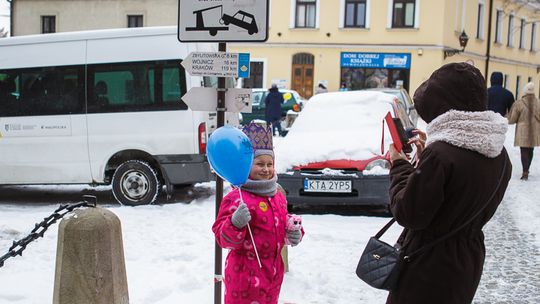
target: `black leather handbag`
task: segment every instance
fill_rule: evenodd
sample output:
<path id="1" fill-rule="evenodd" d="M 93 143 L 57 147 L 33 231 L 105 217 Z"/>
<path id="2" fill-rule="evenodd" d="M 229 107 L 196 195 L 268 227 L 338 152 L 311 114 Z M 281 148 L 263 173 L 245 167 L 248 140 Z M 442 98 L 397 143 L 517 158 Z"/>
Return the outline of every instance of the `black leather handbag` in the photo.
<path id="1" fill-rule="evenodd" d="M 370 238 L 362 254 L 356 270 L 358 277 L 371 286 L 379 289 L 392 290 L 397 285 L 397 281 L 401 264 L 404 262 L 404 257 L 400 257 L 401 253 L 399 249 L 384 242 L 379 239 L 395 221 L 395 219 L 393 219 L 383 227 L 375 236 Z"/>
<path id="2" fill-rule="evenodd" d="M 503 171 L 498 182 L 497 186 L 490 197 L 481 208 L 474 215 L 461 225 L 440 238 L 429 243 L 408 254 L 405 254 L 403 248 L 394 247 L 380 240 L 380 238 L 390 227 L 396 221 L 393 217 L 375 236 L 370 238 L 361 256 L 355 272 L 359 278 L 374 288 L 386 290 L 395 290 L 398 280 L 400 272 L 404 264 L 408 262 L 417 255 L 441 242 L 454 234 L 466 226 L 476 218 L 487 206 L 491 202 L 500 186 L 503 179 L 507 160 L 506 155 L 504 159 Z"/>

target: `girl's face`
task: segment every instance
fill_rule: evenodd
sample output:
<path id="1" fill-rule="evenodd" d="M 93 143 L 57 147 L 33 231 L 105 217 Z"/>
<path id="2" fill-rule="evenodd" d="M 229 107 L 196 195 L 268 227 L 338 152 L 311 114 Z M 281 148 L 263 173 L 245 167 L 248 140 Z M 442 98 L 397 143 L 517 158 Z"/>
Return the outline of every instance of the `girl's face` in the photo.
<path id="1" fill-rule="evenodd" d="M 273 157 L 269 155 L 260 155 L 254 159 L 253 164 L 251 168 L 250 175 L 251 180 L 266 180 L 271 179 L 274 175 L 274 164 Z"/>

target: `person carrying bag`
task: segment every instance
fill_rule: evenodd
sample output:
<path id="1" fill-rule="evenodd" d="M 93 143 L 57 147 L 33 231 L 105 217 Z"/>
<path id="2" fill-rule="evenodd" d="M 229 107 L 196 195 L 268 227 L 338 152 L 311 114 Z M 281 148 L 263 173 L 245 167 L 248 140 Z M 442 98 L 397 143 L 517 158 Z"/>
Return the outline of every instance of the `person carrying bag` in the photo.
<path id="1" fill-rule="evenodd" d="M 511 176 L 511 163 L 503 145 L 507 129 L 507 120 L 499 114 L 487 110 L 487 92 L 484 78 L 478 69 L 468 63 L 449 63 L 436 70 L 414 93 L 415 107 L 421 118 L 427 123 L 427 137 L 418 136 L 411 139 L 410 143 L 416 145 L 418 161 L 414 167 L 405 155 L 390 145 L 390 210 L 396 220 L 404 229 L 399 241 L 402 250 L 398 252 L 403 259 L 409 256 L 399 269 L 395 285 L 391 286 L 387 302 L 393 304 L 416 303 L 435 303 L 440 304 L 471 303 L 473 299 L 481 277 L 485 256 L 483 227 L 491 218 L 502 200 Z"/>
<path id="2" fill-rule="evenodd" d="M 380 240 L 383 234 L 395 223 L 396 219 L 392 218 L 376 235 L 370 238 L 362 254 L 356 270 L 357 276 L 372 287 L 385 290 L 391 291 L 396 289 L 400 271 L 404 265 L 412 260 L 428 249 L 433 247 L 456 233 L 461 229 L 465 227 L 479 215 L 493 198 L 497 192 L 504 178 L 504 173 L 502 171 L 497 187 L 491 196 L 483 206 L 476 214 L 456 229 L 442 237 L 410 253 L 406 253 L 405 248 L 402 248 L 398 245 L 392 246 Z M 505 157 L 504 162 L 506 166 L 507 159 Z"/>

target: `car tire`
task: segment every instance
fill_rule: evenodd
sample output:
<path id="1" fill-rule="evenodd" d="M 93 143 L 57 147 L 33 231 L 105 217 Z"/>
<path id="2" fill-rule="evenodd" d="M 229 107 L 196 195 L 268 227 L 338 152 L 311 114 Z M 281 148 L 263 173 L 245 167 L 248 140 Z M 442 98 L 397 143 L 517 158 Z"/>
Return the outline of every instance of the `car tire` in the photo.
<path id="1" fill-rule="evenodd" d="M 133 206 L 150 204 L 154 203 L 161 189 L 161 185 L 157 173 L 147 162 L 136 160 L 130 160 L 123 163 L 116 169 L 112 179 L 112 192 L 115 198 L 120 204 Z"/>

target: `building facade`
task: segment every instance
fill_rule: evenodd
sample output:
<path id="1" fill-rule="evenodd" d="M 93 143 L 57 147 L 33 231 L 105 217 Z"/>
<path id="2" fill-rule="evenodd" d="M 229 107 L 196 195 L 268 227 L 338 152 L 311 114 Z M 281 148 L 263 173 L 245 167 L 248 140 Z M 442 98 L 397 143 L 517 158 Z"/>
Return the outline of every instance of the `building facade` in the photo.
<path id="1" fill-rule="evenodd" d="M 342 89 L 354 90 L 371 87 L 403 87 L 411 93 L 441 65 L 451 62 L 467 61 L 480 69 L 489 81 L 490 72 L 499 71 L 505 75 L 505 86 L 517 96 L 521 96 L 522 87 L 531 80 L 540 88 L 540 56 L 537 36 L 540 17 L 535 7 L 509 0 L 270 0 L 268 39 L 266 43 L 227 43 L 228 51 L 251 53 L 251 77 L 243 80 L 243 87 L 268 87 L 273 83 L 296 90 L 305 97 L 312 97 L 318 84 L 322 83 L 331 91 Z M 12 0 L 13 22 L 12 35 L 20 35 L 124 27 L 177 25 L 178 0 Z M 469 40 L 464 49 L 459 42 L 465 33 Z M 212 1 L 211 7 L 223 0 Z"/>

